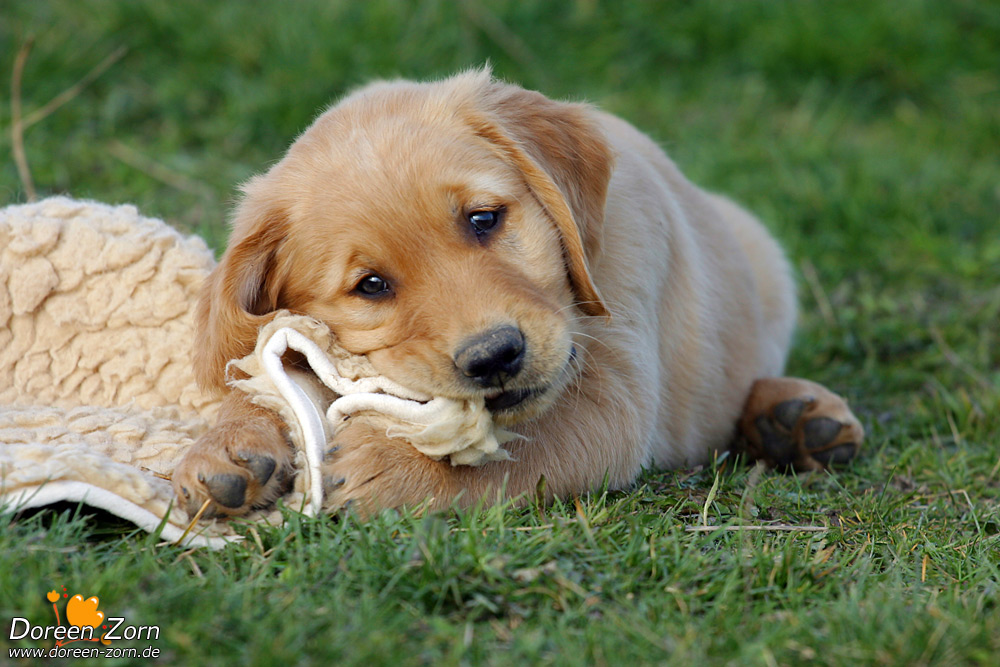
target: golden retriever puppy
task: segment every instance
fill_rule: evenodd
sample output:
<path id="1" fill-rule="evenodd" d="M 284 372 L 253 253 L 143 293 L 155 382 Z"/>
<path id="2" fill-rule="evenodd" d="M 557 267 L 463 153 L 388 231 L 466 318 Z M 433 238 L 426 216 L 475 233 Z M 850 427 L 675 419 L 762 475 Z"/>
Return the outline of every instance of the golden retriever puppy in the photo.
<path id="1" fill-rule="evenodd" d="M 470 467 L 430 460 L 409 445 L 360 422 L 346 426 L 335 439 L 325 469 L 339 503 L 351 502 L 362 511 L 427 502 L 434 508 L 533 493 L 542 475 L 548 496 L 587 492 L 607 479 L 613 489 L 628 486 L 645 466 L 672 467 L 696 465 L 729 446 L 755 380 L 782 374 L 796 316 L 794 284 L 782 251 L 759 222 L 732 202 L 691 185 L 655 143 L 624 121 L 585 105 L 559 102 L 492 78 L 486 69 L 430 83 L 384 82 L 366 86 L 326 111 L 296 140 L 282 160 L 244 186 L 228 248 L 203 290 L 198 316 L 199 338 L 193 361 L 201 385 L 225 393 L 225 364 L 252 351 L 259 328 L 277 308 L 309 315 L 328 324 L 346 350 L 367 355 L 377 370 L 402 385 L 434 395 L 462 398 L 482 396 L 497 422 L 525 437 L 506 445 L 514 460 Z M 211 499 L 211 513 L 233 515 L 270 502 L 285 489 L 292 457 L 281 420 L 234 392 L 227 395 L 217 425 L 190 449 L 172 477 L 179 495 L 192 513 Z M 762 424 L 797 430 L 811 398 L 795 382 L 766 394 Z M 860 443 L 856 423 L 811 412 L 808 416 L 834 422 L 808 443 L 813 450 Z"/>

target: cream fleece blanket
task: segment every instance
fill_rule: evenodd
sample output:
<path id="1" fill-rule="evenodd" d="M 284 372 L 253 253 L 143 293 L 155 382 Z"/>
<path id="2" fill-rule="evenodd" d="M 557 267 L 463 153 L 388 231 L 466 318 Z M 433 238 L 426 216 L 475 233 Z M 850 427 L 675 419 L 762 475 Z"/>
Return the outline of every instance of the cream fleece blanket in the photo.
<path id="1" fill-rule="evenodd" d="M 219 403 L 198 391 L 190 366 L 194 309 L 201 284 L 215 263 L 202 239 L 183 236 L 159 220 L 142 217 L 133 206 L 111 206 L 59 197 L 0 210 L 0 504 L 7 512 L 65 501 L 80 501 L 109 511 L 169 540 L 214 547 L 238 538 L 228 522 L 202 521 L 194 524 L 177 504 L 168 478 L 185 451 L 211 424 Z M 495 428 L 481 400 L 460 402 L 411 391 L 377 375 L 366 359 L 341 350 L 325 326 L 309 318 L 280 313 L 261 331 L 255 353 L 232 363 L 246 378 L 230 383 L 260 404 L 280 412 L 292 429 L 298 471 L 293 489 L 283 500 L 285 506 L 312 514 L 340 509 L 324 505 L 320 470 L 327 443 L 347 416 L 382 424 L 391 436 L 404 438 L 433 459 L 449 458 L 453 465 L 475 465 L 508 457 L 501 444 L 512 436 Z M 287 371 L 280 361 L 287 348 L 304 353 L 315 373 Z M 253 513 L 247 520 L 281 522 L 280 512 Z"/>

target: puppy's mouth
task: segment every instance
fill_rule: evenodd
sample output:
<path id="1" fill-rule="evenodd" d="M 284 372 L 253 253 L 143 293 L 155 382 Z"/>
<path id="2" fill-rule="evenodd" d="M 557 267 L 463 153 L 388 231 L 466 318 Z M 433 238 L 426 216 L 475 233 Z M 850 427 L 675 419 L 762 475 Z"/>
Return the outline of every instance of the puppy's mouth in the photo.
<path id="1" fill-rule="evenodd" d="M 485 397 L 485 407 L 495 416 L 506 416 L 519 411 L 526 404 L 530 404 L 532 400 L 543 396 L 554 386 L 561 386 L 560 382 L 565 380 L 571 374 L 572 362 L 577 358 L 577 348 L 573 346 L 567 361 L 559 375 L 559 379 L 556 384 L 539 387 L 512 389 L 508 390 L 504 389 L 494 394 L 490 394 Z"/>
<path id="2" fill-rule="evenodd" d="M 485 406 L 491 413 L 495 413 L 509 411 L 535 396 L 544 392 L 546 388 L 528 388 L 522 389 L 503 391 L 485 399 Z"/>

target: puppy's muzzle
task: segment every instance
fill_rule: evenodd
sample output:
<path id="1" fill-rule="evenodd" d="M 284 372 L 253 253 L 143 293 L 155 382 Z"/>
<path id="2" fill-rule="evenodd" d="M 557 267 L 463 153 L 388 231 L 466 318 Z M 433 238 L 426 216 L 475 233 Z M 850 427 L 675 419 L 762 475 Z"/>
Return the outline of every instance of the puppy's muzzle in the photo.
<path id="1" fill-rule="evenodd" d="M 454 363 L 464 376 L 480 387 L 487 388 L 503 387 L 521 371 L 524 361 L 526 346 L 522 332 L 514 326 L 502 326 L 487 331 L 465 341 L 454 356 Z"/>

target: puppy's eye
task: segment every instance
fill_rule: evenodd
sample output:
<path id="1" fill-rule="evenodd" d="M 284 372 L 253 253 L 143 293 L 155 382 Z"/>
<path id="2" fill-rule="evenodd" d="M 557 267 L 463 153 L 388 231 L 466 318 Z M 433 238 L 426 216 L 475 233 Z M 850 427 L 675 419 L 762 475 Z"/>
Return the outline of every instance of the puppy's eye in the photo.
<path id="1" fill-rule="evenodd" d="M 469 222 L 477 236 L 482 236 L 497 226 L 501 219 L 502 213 L 502 209 L 496 210 L 482 210 L 470 212 L 467 217 Z"/>
<path id="2" fill-rule="evenodd" d="M 389 286 L 386 280 L 375 274 L 368 274 L 360 280 L 355 287 L 355 291 L 366 296 L 383 296 L 389 292 Z"/>

